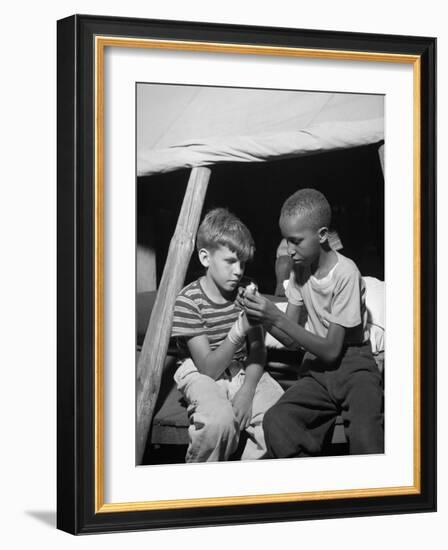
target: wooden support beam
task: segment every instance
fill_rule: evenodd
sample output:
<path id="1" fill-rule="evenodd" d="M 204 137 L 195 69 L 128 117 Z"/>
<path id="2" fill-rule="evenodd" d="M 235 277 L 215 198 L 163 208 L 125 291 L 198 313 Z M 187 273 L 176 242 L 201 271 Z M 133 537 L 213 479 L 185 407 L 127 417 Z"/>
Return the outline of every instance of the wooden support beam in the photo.
<path id="1" fill-rule="evenodd" d="M 209 168 L 201 167 L 192 169 L 175 232 L 171 241 L 161 281 L 144 340 L 137 367 L 137 419 L 136 442 L 136 464 L 141 464 L 160 386 L 162 372 L 170 337 L 175 301 L 177 296 L 183 285 L 187 268 L 192 254 L 201 213 L 211 172 Z"/>
<path id="2" fill-rule="evenodd" d="M 384 177 L 384 143 L 379 147 L 378 152 L 379 158 L 382 169 L 383 175 Z"/>

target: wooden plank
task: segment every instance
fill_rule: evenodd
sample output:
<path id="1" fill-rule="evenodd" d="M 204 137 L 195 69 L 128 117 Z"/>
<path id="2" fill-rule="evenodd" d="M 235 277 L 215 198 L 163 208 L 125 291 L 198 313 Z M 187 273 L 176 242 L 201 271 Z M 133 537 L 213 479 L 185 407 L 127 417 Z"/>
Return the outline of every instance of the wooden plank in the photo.
<path id="1" fill-rule="evenodd" d="M 160 386 L 161 377 L 171 331 L 175 300 L 183 285 L 187 268 L 193 250 L 201 213 L 211 172 L 209 168 L 201 167 L 192 169 L 175 232 L 170 244 L 169 250 L 157 296 L 146 333 L 137 367 L 137 419 L 136 442 L 136 458 L 137 464 L 141 464 Z"/>
<path id="2" fill-rule="evenodd" d="M 382 169 L 382 170 L 384 176 L 384 143 L 379 147 L 378 152 L 379 158 Z"/>

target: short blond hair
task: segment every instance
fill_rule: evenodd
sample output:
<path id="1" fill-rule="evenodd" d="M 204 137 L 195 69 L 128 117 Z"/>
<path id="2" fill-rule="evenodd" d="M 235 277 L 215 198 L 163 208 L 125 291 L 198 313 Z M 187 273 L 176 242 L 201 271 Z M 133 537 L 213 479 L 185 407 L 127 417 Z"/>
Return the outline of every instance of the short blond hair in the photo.
<path id="1" fill-rule="evenodd" d="M 220 246 L 226 246 L 237 255 L 238 259 L 245 262 L 252 259 L 255 251 L 254 241 L 250 232 L 243 222 L 233 214 L 224 208 L 217 208 L 208 212 L 204 218 L 197 232 L 196 246 L 198 251 L 203 248 L 212 251 L 216 250 Z"/>

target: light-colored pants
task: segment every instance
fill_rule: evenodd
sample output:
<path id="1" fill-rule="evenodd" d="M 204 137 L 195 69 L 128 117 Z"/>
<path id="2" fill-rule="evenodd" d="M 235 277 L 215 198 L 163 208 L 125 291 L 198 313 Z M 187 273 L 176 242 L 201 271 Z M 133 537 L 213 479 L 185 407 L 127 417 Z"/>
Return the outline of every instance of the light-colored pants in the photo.
<path id="1" fill-rule="evenodd" d="M 231 401 L 244 382 L 245 372 L 241 363 L 233 362 L 222 377 L 216 381 L 206 375 L 200 373 L 191 359 L 187 359 L 179 367 L 174 376 L 177 386 L 187 401 L 190 424 L 188 429 L 189 437 L 189 445 L 186 456 L 186 462 L 226 461 L 237 448 L 240 434 L 240 429 L 232 407 Z M 252 405 L 252 416 L 249 425 L 246 429 L 248 437 L 241 459 L 245 460 L 262 458 L 266 452 L 266 446 L 262 426 L 263 414 L 275 404 L 284 392 L 280 386 L 266 371 L 262 376 L 257 385 Z"/>

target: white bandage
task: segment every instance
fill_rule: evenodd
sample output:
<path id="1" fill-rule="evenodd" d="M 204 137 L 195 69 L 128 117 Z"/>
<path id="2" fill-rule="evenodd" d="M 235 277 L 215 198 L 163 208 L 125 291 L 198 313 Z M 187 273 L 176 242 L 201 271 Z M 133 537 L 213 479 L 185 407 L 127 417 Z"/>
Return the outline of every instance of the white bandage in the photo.
<path id="1" fill-rule="evenodd" d="M 244 342 L 245 338 L 245 332 L 243 328 L 242 316 L 245 314 L 242 311 L 235 322 L 232 326 L 227 336 L 231 343 L 236 346 L 240 346 Z"/>
<path id="2" fill-rule="evenodd" d="M 257 285 L 253 282 L 252 282 L 248 284 L 245 290 L 245 293 L 256 295 L 258 290 Z"/>

